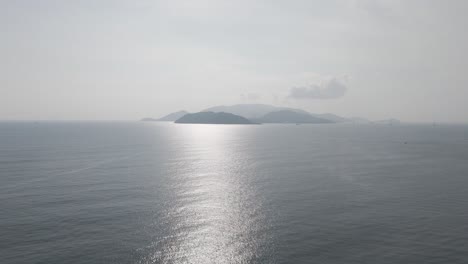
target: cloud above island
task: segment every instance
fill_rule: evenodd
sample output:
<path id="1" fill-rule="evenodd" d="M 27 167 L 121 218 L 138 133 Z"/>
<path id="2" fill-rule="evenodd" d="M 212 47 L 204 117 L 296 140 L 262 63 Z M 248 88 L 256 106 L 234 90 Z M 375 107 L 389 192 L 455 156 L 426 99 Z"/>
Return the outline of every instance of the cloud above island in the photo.
<path id="1" fill-rule="evenodd" d="M 246 102 L 255 102 L 259 101 L 262 97 L 260 94 L 256 93 L 245 93 L 241 94 L 240 93 L 240 97 L 241 101 Z"/>
<path id="2" fill-rule="evenodd" d="M 336 78 L 332 78 L 332 79 L 325 81 L 320 84 L 314 84 L 304 87 L 295 87 L 291 88 L 287 97 L 288 99 L 303 100 L 326 99 L 336 99 L 344 96 L 347 90 L 347 86 L 341 81 Z"/>

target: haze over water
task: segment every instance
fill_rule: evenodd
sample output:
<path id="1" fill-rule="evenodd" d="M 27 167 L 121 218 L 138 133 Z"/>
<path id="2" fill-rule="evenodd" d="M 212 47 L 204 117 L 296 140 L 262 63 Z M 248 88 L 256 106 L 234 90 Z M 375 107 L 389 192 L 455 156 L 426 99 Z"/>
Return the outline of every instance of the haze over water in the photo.
<path id="1" fill-rule="evenodd" d="M 104 122 L 0 122 L 0 263 L 310 263 L 468 263 L 468 225 L 468 126 L 394 125 L 364 125 L 179 125 L 168 123 Z"/>

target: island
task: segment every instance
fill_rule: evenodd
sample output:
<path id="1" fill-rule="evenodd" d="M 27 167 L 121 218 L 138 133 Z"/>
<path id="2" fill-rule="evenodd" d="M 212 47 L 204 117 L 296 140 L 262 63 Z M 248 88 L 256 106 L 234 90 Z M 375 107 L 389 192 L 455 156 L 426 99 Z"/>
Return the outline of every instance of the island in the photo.
<path id="1" fill-rule="evenodd" d="M 223 112 L 199 112 L 195 113 L 187 114 L 175 121 L 175 123 L 184 124 L 255 124 L 255 123 L 241 116 Z"/>
<path id="2" fill-rule="evenodd" d="M 175 121 L 187 114 L 188 114 L 188 112 L 184 110 L 180 110 L 182 111 L 175 112 L 167 115 L 158 119 L 158 121 Z"/>
<path id="3" fill-rule="evenodd" d="M 149 122 L 162 121 L 171 121 L 171 122 L 176 120 L 187 114 L 188 114 L 188 112 L 184 110 L 182 110 L 177 112 L 171 113 L 163 117 L 159 118 L 153 118 L 149 117 L 143 118 L 139 121 Z"/>
<path id="4" fill-rule="evenodd" d="M 160 118 L 153 118 L 149 117 L 141 119 L 141 121 L 166 121 L 179 123 L 206 124 L 252 124 L 271 123 L 294 124 L 316 124 L 339 123 L 368 124 L 372 121 L 357 117 L 347 118 L 330 113 L 310 113 L 302 109 L 293 108 L 262 104 L 237 104 L 235 105 L 220 105 L 204 109 L 194 114 L 189 113 L 183 110 L 171 113 Z M 399 124 L 399 120 L 384 120 L 372 122 L 376 124 Z"/>
<path id="5" fill-rule="evenodd" d="M 316 124 L 333 123 L 333 121 L 327 119 L 316 117 L 312 115 L 307 113 L 303 113 L 287 110 L 282 110 L 278 111 L 269 113 L 257 120 L 254 120 L 263 123 L 298 123 L 296 124 L 305 123 Z"/>
<path id="6" fill-rule="evenodd" d="M 265 115 L 271 112 L 281 111 L 282 110 L 286 110 L 301 113 L 307 114 L 309 113 L 301 109 L 297 109 L 284 107 L 279 107 L 271 105 L 261 104 L 236 104 L 238 105 L 223 106 L 225 105 L 211 107 L 200 112 L 222 112 L 229 113 L 241 116 L 251 120 L 260 118 Z"/>

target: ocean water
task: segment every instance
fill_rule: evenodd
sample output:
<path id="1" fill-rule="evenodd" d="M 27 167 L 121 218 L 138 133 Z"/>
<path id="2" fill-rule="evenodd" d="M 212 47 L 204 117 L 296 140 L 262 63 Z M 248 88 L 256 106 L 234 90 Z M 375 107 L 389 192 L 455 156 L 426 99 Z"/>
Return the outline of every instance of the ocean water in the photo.
<path id="1" fill-rule="evenodd" d="M 384 125 L 181 125 L 167 123 L 118 122 L 0 122 L 0 263 L 327 263 L 468 263 L 468 126 Z"/>

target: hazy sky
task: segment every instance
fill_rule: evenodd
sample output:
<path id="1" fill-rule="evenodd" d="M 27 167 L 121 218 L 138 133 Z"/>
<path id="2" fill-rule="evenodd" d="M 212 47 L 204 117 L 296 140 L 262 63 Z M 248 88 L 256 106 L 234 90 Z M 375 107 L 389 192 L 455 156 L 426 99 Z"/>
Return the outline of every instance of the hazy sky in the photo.
<path id="1" fill-rule="evenodd" d="M 444 0 L 435 1 L 345 0 L 264 1 L 246 0 L 128 1 L 0 0 L 0 119 L 138 119 L 145 116 L 158 116 L 177 110 L 197 111 L 215 105 L 243 103 L 263 103 L 302 108 L 317 113 L 329 112 L 345 116 L 359 116 L 372 119 L 397 118 L 407 121 L 425 121 L 468 122 L 468 1 Z"/>

